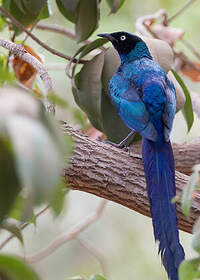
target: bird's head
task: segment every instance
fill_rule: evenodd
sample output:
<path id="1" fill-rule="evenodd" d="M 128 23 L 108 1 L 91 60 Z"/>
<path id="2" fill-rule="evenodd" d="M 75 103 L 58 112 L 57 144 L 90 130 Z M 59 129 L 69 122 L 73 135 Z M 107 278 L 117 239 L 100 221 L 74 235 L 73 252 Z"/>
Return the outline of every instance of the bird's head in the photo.
<path id="1" fill-rule="evenodd" d="M 102 34 L 98 34 L 98 36 L 108 39 L 113 45 L 114 47 L 118 52 L 120 56 L 123 55 L 127 55 L 134 52 L 134 50 L 136 51 L 134 55 L 142 57 L 143 56 L 147 56 L 151 57 L 151 56 L 147 47 L 144 41 L 139 37 L 133 34 L 126 32 L 120 31 L 122 32 L 106 33 Z"/>

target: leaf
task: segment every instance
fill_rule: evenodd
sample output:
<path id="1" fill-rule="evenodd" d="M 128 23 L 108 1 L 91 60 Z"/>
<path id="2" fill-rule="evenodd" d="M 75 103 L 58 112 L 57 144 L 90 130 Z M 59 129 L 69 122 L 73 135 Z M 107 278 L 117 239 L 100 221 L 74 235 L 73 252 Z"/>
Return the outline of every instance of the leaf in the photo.
<path id="1" fill-rule="evenodd" d="M 1 122 L 0 123 L 0 171 L 1 169 L 0 176 L 0 224 L 2 221 L 11 209 L 14 203 L 18 193 L 20 192 L 20 183 L 18 175 L 16 171 L 15 160 L 14 158 L 13 147 L 7 132 Z"/>
<path id="2" fill-rule="evenodd" d="M 107 2 L 111 9 L 110 12 L 110 14 L 115 13 L 121 8 L 125 1 L 126 0 L 107 0 Z"/>
<path id="3" fill-rule="evenodd" d="M 179 280 L 192 280 L 199 279 L 200 275 L 199 267 L 200 263 L 200 257 L 189 260 L 186 260 L 181 263 L 179 269 L 178 273 L 179 277 Z"/>
<path id="4" fill-rule="evenodd" d="M 23 196 L 19 195 L 18 196 L 15 201 L 15 203 L 11 211 L 8 215 L 8 217 L 22 222 L 30 222 L 30 223 L 34 221 L 35 220 L 35 216 L 34 214 L 32 205 L 30 203 L 28 198 L 24 198 Z"/>
<path id="5" fill-rule="evenodd" d="M 74 98 L 76 102 L 80 107 L 87 115 L 89 119 L 93 126 L 102 131 L 103 130 L 102 126 L 101 103 L 101 93 L 102 89 L 101 80 L 101 74 L 103 67 L 104 59 L 104 55 L 102 52 L 91 60 L 84 64 L 80 72 L 76 74 L 75 79 L 71 82 L 74 82 L 72 90 L 73 92 Z"/>
<path id="6" fill-rule="evenodd" d="M 48 96 L 48 100 L 52 103 L 61 107 L 66 108 L 68 107 L 68 105 L 66 101 L 64 99 L 52 92 L 53 93 L 49 93 Z"/>
<path id="7" fill-rule="evenodd" d="M 88 44 L 84 45 L 78 49 L 67 66 L 66 71 L 67 76 L 69 76 L 71 78 L 69 74 L 71 66 L 73 62 L 74 58 L 76 58 L 77 55 L 80 54 L 78 58 L 76 63 L 74 64 L 72 74 L 72 78 L 73 78 L 75 71 L 76 67 L 78 64 L 79 60 L 85 56 L 93 50 L 100 47 L 108 41 L 108 40 L 104 38 L 99 38 L 101 39 L 97 39 Z"/>
<path id="8" fill-rule="evenodd" d="M 185 216 L 188 217 L 189 217 L 191 205 L 192 205 L 192 196 L 195 190 L 198 183 L 199 183 L 199 179 L 200 165 L 195 165 L 193 169 L 194 171 L 192 175 L 190 177 L 187 184 L 184 189 L 182 197 L 182 210 Z"/>
<path id="9" fill-rule="evenodd" d="M 13 224 L 5 223 L 4 223 L 0 225 L 0 230 L 3 229 L 9 232 L 15 236 L 21 243 L 23 246 L 24 241 L 23 243 L 23 237 L 21 232 L 17 226 Z"/>
<path id="10" fill-rule="evenodd" d="M 80 42 L 87 39 L 97 28 L 100 15 L 99 6 L 99 1 L 97 0 L 81 0 L 78 7 L 78 17 L 77 19 L 75 28 L 77 37 L 77 41 Z"/>
<path id="11" fill-rule="evenodd" d="M 30 64 L 24 61 L 20 58 L 16 57 L 14 57 L 12 61 L 12 64 L 13 70 L 18 80 L 26 87 L 32 89 L 34 81 L 35 81 L 37 74 L 37 70 Z M 39 55 L 36 54 L 34 50 L 30 47 L 26 45 L 24 45 L 24 49 L 29 53 L 36 58 L 41 62 L 43 62 L 42 61 Z"/>
<path id="12" fill-rule="evenodd" d="M 49 0 L 47 0 L 47 4 L 41 9 L 39 16 L 39 20 L 45 19 L 50 17 L 52 14 L 52 12 Z"/>
<path id="13" fill-rule="evenodd" d="M 98 274 L 94 274 L 96 275 L 92 275 L 90 278 L 90 280 L 105 280 L 107 279 L 102 276 Z"/>
<path id="14" fill-rule="evenodd" d="M 200 253 L 200 220 L 198 217 L 198 219 L 194 226 L 193 227 L 193 232 L 192 243 L 192 247 L 196 252 Z"/>
<path id="15" fill-rule="evenodd" d="M 39 280 L 39 277 L 27 263 L 22 259 L 18 257 L 6 254 L 0 254 L 0 272 L 7 276 L 9 280 L 13 279 L 18 280 Z"/>
<path id="16" fill-rule="evenodd" d="M 26 27 L 36 23 L 40 18 L 40 13 L 47 3 L 47 0 L 33 0 L 35 1 L 25 0 L 18 1 L 16 0 L 3 0 L 2 4 L 3 8 L 4 8 L 14 17 L 22 24 Z M 13 24 L 13 29 L 15 30 L 17 35 L 22 32 L 14 25 Z"/>
<path id="17" fill-rule="evenodd" d="M 184 82 L 180 76 L 179 77 L 178 73 L 173 70 L 171 70 L 175 77 L 178 82 L 182 88 L 185 95 L 186 99 L 184 106 L 182 110 L 183 110 L 183 114 L 185 118 L 188 128 L 188 132 L 189 132 L 192 126 L 194 121 L 194 117 L 193 112 L 192 103 L 191 99 L 190 94 Z"/>
<path id="18" fill-rule="evenodd" d="M 55 195 L 53 197 L 52 201 L 50 203 L 52 209 L 55 216 L 59 216 L 61 213 L 63 209 L 64 205 L 65 199 L 67 192 L 66 184 L 65 183 L 61 181 L 58 185 L 57 188 Z"/>
<path id="19" fill-rule="evenodd" d="M 70 21 L 74 23 L 76 23 L 78 15 L 78 10 L 77 12 L 78 5 L 80 0 L 56 0 L 56 5 L 57 3 L 58 8 L 64 17 Z"/>
<path id="20" fill-rule="evenodd" d="M 39 122 L 23 116 L 16 115 L 6 120 L 6 126 L 9 134 L 12 140 L 15 152 L 15 158 L 17 170 L 22 186 L 27 189 L 27 191 L 31 197 L 34 204 L 35 205 L 48 201 L 55 193 L 56 186 L 59 179 L 63 164 L 63 156 L 57 148 L 54 141 L 48 132 L 48 130 Z M 23 142 L 20 140 L 23 139 Z"/>
<path id="21" fill-rule="evenodd" d="M 181 71 L 184 75 L 188 76 L 191 80 L 195 82 L 199 82 L 200 80 L 200 75 L 199 71 L 190 65 L 187 64 L 184 68 L 183 66 L 183 70 L 182 68 Z M 198 67 L 200 67 L 200 64 L 195 62 L 193 62 L 194 65 Z"/>

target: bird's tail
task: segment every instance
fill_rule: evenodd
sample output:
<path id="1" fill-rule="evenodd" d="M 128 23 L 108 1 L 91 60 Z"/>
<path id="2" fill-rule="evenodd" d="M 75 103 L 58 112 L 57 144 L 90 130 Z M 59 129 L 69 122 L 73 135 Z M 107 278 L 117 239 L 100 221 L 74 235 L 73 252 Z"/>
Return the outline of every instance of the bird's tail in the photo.
<path id="1" fill-rule="evenodd" d="M 155 239 L 159 244 L 159 252 L 161 255 L 162 262 L 168 274 L 169 279 L 174 280 L 178 280 L 178 270 L 179 264 L 184 260 L 184 251 L 179 241 L 179 237 L 177 225 L 176 205 L 171 203 L 171 199 L 175 196 L 175 173 L 173 152 L 170 141 L 159 144 L 143 138 L 143 146 L 142 148 L 144 168 L 147 186 L 148 195 L 150 203 L 153 225 Z"/>

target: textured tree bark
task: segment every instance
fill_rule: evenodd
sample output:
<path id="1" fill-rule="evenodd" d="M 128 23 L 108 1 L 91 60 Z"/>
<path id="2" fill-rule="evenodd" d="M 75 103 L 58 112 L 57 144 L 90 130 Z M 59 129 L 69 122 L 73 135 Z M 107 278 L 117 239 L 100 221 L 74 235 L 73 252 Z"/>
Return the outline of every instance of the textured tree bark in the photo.
<path id="1" fill-rule="evenodd" d="M 94 194 L 98 196 L 118 203 L 149 217 L 150 215 L 149 204 L 146 191 L 146 187 L 141 156 L 137 154 L 132 154 L 130 155 L 126 152 L 103 142 L 93 140 L 86 136 L 84 136 L 66 125 L 62 126 L 63 131 L 73 136 L 76 144 L 70 167 L 64 170 L 64 176 L 71 189 L 78 190 Z M 179 202 L 177 205 L 179 228 L 187 232 L 192 232 L 192 227 L 200 212 L 200 195 L 197 194 L 193 202 L 190 220 L 187 219 L 182 213 Z M 186 151 L 184 145 L 175 145 L 175 155 L 177 155 L 177 164 L 180 160 L 183 169 L 183 165 L 189 158 L 190 168 L 192 156 L 188 153 L 188 159 L 185 155 Z M 176 181 L 177 193 L 179 196 L 188 180 L 188 176 L 176 171 Z M 200 147 L 198 144 L 198 150 L 196 150 L 196 156 Z M 191 151 L 190 147 L 186 145 L 187 149 Z M 195 163 L 200 158 L 196 158 Z"/>

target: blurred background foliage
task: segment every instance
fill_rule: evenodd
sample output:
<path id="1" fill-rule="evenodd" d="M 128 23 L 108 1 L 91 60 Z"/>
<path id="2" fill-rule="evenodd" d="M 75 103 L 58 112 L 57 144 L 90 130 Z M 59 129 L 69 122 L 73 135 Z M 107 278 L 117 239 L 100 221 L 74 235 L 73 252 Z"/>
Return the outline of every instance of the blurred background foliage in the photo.
<path id="1" fill-rule="evenodd" d="M 161 265 L 154 242 L 151 219 L 150 219 L 119 205 L 109 202 L 101 219 L 86 230 L 80 236 L 91 243 L 103 256 L 106 265 L 107 273 L 106 278 L 110 280 L 131 279 L 149 280 L 160 279 L 166 279 L 166 275 Z M 25 247 L 23 248 L 18 240 L 11 240 L 2 251 L 10 253 L 21 253 L 32 254 L 46 246 L 58 235 L 68 230 L 76 223 L 96 209 L 99 198 L 80 192 L 71 191 L 65 200 L 65 209 L 57 219 L 51 213 L 47 212 L 37 219 L 37 227 L 33 224 L 26 228 L 23 235 Z M 73 240 L 60 248 L 52 255 L 33 266 L 43 280 L 67 279 L 76 275 L 81 275 L 87 279 L 94 273 L 103 274 L 98 261 L 82 246 L 78 240 Z M 153 13 L 163 7 L 171 15 L 184 4 L 185 0 L 174 1 L 170 0 L 126 0 L 117 14 L 109 15 L 110 8 L 105 1 L 101 2 L 100 24 L 98 29 L 92 34 L 91 39 L 97 39 L 96 34 L 106 32 L 125 30 L 131 32 L 135 32 L 135 22 L 138 17 Z M 75 104 L 72 93 L 70 79 L 66 77 L 65 71 L 66 63 L 63 59 L 52 55 L 29 38 L 26 43 L 38 54 L 44 59 L 50 74 L 53 79 L 55 92 L 67 102 L 67 107 L 58 106 L 55 117 L 59 120 L 65 120 L 74 127 L 86 129 L 89 125 L 86 115 Z M 199 19 L 200 1 L 196 2 L 172 22 L 172 26 L 182 28 L 185 32 L 185 38 L 198 48 L 200 42 L 199 31 L 200 17 Z M 66 54 L 73 56 L 75 52 L 80 47 L 76 42 L 56 33 L 46 32 L 34 29 L 34 34 L 48 45 Z M 187 135 L 187 126 L 180 111 L 176 116 L 172 136 L 172 142 L 184 142 L 200 136 L 199 121 L 196 117 L 191 131 Z M 50 0 L 52 16 L 42 21 L 61 25 L 70 29 L 74 28 L 74 24 L 65 19 L 57 8 L 56 1 Z M 196 253 L 191 248 L 191 242 L 192 236 L 180 231 L 180 238 L 186 253 L 186 258 L 195 257 Z M 195 91 L 200 92 L 199 83 L 194 83 L 184 76 L 184 80 L 189 87 Z M 177 49 L 183 50 L 191 59 L 195 59 L 182 43 L 177 42 Z M 10 38 L 11 34 L 6 28 L 2 33 L 5 38 Z M 7 231 L 1 231 L 0 242 L 7 237 Z M 23 39 L 25 35 L 21 34 L 18 39 Z M 37 81 L 42 89 L 41 81 Z M 6 52 L 1 49 L 1 54 Z M 82 68 L 78 64 L 77 69 Z"/>

